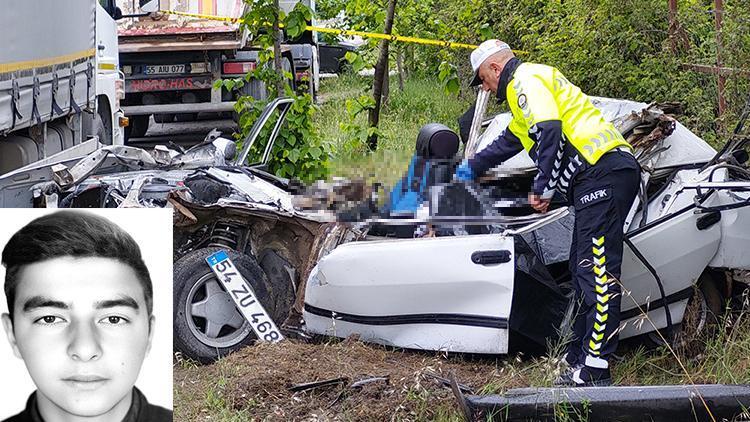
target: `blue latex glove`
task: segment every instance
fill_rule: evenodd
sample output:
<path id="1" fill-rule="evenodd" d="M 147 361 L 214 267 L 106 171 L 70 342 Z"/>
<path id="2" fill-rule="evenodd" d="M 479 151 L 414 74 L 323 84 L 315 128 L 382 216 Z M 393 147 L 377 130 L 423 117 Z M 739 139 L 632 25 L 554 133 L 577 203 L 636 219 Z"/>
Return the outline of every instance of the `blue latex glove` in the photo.
<path id="1" fill-rule="evenodd" d="M 455 180 L 463 182 L 467 182 L 474 181 L 475 177 L 474 173 L 467 160 L 465 158 L 457 168 L 454 176 Z"/>

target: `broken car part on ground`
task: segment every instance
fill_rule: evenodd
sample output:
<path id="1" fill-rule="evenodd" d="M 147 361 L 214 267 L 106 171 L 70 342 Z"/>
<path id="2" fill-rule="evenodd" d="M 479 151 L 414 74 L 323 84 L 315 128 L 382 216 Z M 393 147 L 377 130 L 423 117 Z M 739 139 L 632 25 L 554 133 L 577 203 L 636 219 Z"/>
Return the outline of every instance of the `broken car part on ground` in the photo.
<path id="1" fill-rule="evenodd" d="M 707 385 L 643 386 L 611 387 L 557 388 L 524 388 L 508 390 L 504 395 L 466 396 L 465 401 L 472 415 L 483 416 L 482 420 L 505 420 L 556 421 L 565 415 L 592 422 L 607 421 L 629 422 L 678 420 L 685 421 L 732 420 L 741 412 L 737 409 L 747 409 L 750 405 L 750 386 L 711 384 Z"/>
<path id="2" fill-rule="evenodd" d="M 152 152 L 126 147 L 108 147 L 71 166 L 40 167 L 28 171 L 29 178 L 4 179 L 0 192 L 13 192 L 16 205 L 75 207 L 173 207 L 175 211 L 175 345 L 185 355 L 205 363 L 255 340 L 254 334 L 204 260 L 221 248 L 241 271 L 274 321 L 288 331 L 343 337 L 357 335 L 364 341 L 415 349 L 500 354 L 516 349 L 543 349 L 563 333 L 571 317 L 571 287 L 566 265 L 572 217 L 563 201 L 556 201 L 548 214 L 537 214 L 523 201 L 535 170 L 524 152 L 505 163 L 475 186 L 441 182 L 430 186 L 428 205 L 409 216 L 376 213 L 367 189 L 353 189 L 365 205 L 355 216 L 364 220 L 351 224 L 336 223 L 326 212 L 295 209 L 291 184 L 264 171 L 270 152 L 291 100 L 280 99 L 270 103 L 237 154 L 234 142 L 212 133 L 203 143 L 184 152 L 159 147 Z M 635 146 L 643 169 L 643 189 L 628 218 L 622 282 L 624 287 L 622 339 L 665 329 L 657 339 L 678 331 L 687 313 L 693 329 L 704 326 L 711 313 L 720 311 L 723 302 L 746 288 L 750 259 L 743 252 L 749 244 L 750 174 L 744 164 L 746 138 L 737 137 L 719 153 L 657 108 L 621 100 L 595 99 L 595 103 Z M 503 114 L 495 117 L 478 140 L 479 150 L 503 130 L 511 116 Z M 259 163 L 247 163 L 249 153 L 265 126 L 270 135 Z M 408 227 L 408 238 L 389 237 L 393 226 Z"/>

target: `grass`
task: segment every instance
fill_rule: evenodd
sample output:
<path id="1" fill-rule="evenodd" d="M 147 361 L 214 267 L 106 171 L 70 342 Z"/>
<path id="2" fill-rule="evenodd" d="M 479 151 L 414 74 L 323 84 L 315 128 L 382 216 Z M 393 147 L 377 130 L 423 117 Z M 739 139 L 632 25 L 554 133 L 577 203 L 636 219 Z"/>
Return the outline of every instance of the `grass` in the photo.
<path id="1" fill-rule="evenodd" d="M 454 372 L 458 381 L 469 386 L 478 394 L 501 394 L 509 389 L 529 386 L 548 387 L 557 374 L 558 357 L 480 356 L 399 350 L 350 340 L 331 339 L 322 343 L 302 343 L 288 340 L 277 344 L 263 344 L 245 348 L 211 365 L 199 366 L 189 361 L 175 361 L 175 420 L 206 420 L 228 422 L 263 420 L 326 420 L 461 421 L 462 417 L 451 391 L 423 375 L 428 371 L 445 377 Z M 697 355 L 673 355 L 666 347 L 648 348 L 626 344 L 621 348 L 622 360 L 613 364 L 613 377 L 616 385 L 691 384 L 717 383 L 750 384 L 750 315 L 728 313 L 721 321 L 722 326 L 715 335 L 703 341 L 703 350 Z M 390 377 L 389 383 L 377 384 L 358 390 L 348 390 L 343 398 L 338 398 L 342 389 L 319 389 L 293 394 L 286 389 L 289 385 L 345 376 L 352 381 L 383 374 Z M 588 420 L 588 411 L 563 403 L 555 407 L 556 421 Z M 689 375 L 682 371 L 683 365 Z"/>
<path id="2" fill-rule="evenodd" d="M 433 79 L 413 78 L 405 82 L 403 91 L 399 90 L 395 78 L 391 78 L 390 97 L 388 103 L 382 108 L 380 120 L 381 135 L 376 152 L 367 153 L 364 145 L 359 145 L 351 151 L 346 151 L 345 145 L 347 140 L 341 128 L 341 124 L 348 122 L 350 118 L 346 109 L 346 99 L 355 99 L 363 93 L 370 94 L 372 79 L 350 74 L 338 78 L 326 79 L 321 82 L 321 103 L 318 111 L 314 117 L 315 125 L 323 139 L 330 144 L 334 152 L 332 163 L 332 176 L 353 177 L 364 177 L 391 185 L 403 174 L 410 158 L 414 153 L 417 135 L 421 127 L 428 123 L 442 123 L 454 130 L 458 130 L 457 118 L 473 104 L 468 98 L 457 98 L 444 93 L 438 82 Z M 357 124 L 366 125 L 367 119 L 366 113 L 361 113 L 356 120 Z"/>
<path id="3" fill-rule="evenodd" d="M 426 369 L 443 375 L 455 371 L 459 382 L 469 385 L 479 394 L 500 394 L 512 388 L 527 386 L 550 386 L 558 373 L 558 363 L 563 347 L 551 345 L 550 357 L 482 357 L 403 351 L 346 340 L 313 344 L 286 342 L 276 345 L 260 345 L 246 348 L 212 365 L 201 366 L 180 357 L 176 358 L 174 388 L 176 420 L 244 421 L 257 420 L 328 420 L 357 421 L 361 420 L 460 421 L 462 417 L 450 391 L 422 377 Z M 382 137 L 377 151 L 370 154 L 342 154 L 345 141 L 339 125 L 347 120 L 345 101 L 364 93 L 369 79 L 350 75 L 323 81 L 321 92 L 322 102 L 314 118 L 317 129 L 337 153 L 333 157 L 333 176 L 368 176 L 385 183 L 391 183 L 403 173 L 414 146 L 419 128 L 428 122 L 439 122 L 457 130 L 456 118 L 470 106 L 469 100 L 452 98 L 443 93 L 435 82 L 419 79 L 408 80 L 402 93 L 393 82 L 390 100 L 381 117 Z M 665 347 L 647 348 L 641 342 L 627 341 L 621 346 L 622 359 L 612 365 L 614 382 L 619 385 L 644 385 L 706 383 L 750 384 L 750 318 L 747 314 L 727 312 L 712 336 L 701 340 L 701 353 L 674 353 Z M 336 402 L 338 392 L 324 390 L 292 394 L 285 388 L 290 384 L 347 376 L 352 380 L 386 374 L 390 376 L 390 384 L 347 394 L 345 398 Z M 587 420 L 587 413 L 562 404 L 556 410 L 556 420 Z"/>

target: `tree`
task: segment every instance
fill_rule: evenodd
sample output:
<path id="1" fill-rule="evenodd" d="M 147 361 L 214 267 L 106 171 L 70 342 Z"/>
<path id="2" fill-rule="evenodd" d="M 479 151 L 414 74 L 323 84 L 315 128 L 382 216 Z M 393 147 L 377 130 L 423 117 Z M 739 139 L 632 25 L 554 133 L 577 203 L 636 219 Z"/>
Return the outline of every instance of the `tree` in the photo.
<path id="1" fill-rule="evenodd" d="M 284 71 L 281 65 L 280 42 L 283 34 L 277 29 L 283 26 L 289 38 L 297 38 L 305 32 L 307 23 L 312 19 L 312 12 L 300 1 L 287 16 L 279 10 L 279 0 L 244 0 L 248 6 L 242 22 L 242 29 L 246 30 L 251 43 L 258 51 L 257 66 L 244 77 L 217 81 L 214 88 L 223 87 L 238 97 L 235 106 L 235 110 L 239 116 L 239 143 L 247 136 L 268 102 L 279 96 L 284 96 L 295 99 L 279 132 L 278 139 L 272 148 L 268 171 L 285 178 L 297 178 L 307 182 L 325 178 L 328 171 L 329 145 L 322 140 L 315 130 L 311 119 L 316 109 L 308 92 L 300 94 L 295 93 L 288 81 L 293 75 Z M 252 80 L 259 80 L 265 84 L 269 100 L 260 100 L 242 92 L 243 85 Z M 269 139 L 270 128 L 266 127 L 259 137 L 261 141 L 254 143 L 250 151 L 246 164 L 258 162 L 266 147 L 264 140 Z"/>
<path id="2" fill-rule="evenodd" d="M 371 128 L 377 128 L 379 123 L 381 103 L 384 83 L 387 79 L 386 77 L 388 70 L 388 56 L 389 40 L 383 39 L 380 44 L 379 58 L 376 65 L 373 86 L 373 96 L 375 104 L 369 113 L 369 124 Z M 392 31 L 396 4 L 396 0 L 389 0 L 388 9 L 384 29 L 384 33 L 390 35 Z M 368 138 L 368 146 L 371 151 L 375 151 L 377 147 L 378 138 L 376 130 L 372 132 Z"/>
<path id="3" fill-rule="evenodd" d="M 282 36 L 282 32 L 280 30 L 280 13 L 279 0 L 273 0 L 273 41 L 274 63 L 274 69 L 280 76 L 283 72 L 281 61 L 281 50 L 280 45 Z M 284 82 L 283 78 L 277 78 L 275 83 L 277 96 L 283 96 L 284 92 Z"/>

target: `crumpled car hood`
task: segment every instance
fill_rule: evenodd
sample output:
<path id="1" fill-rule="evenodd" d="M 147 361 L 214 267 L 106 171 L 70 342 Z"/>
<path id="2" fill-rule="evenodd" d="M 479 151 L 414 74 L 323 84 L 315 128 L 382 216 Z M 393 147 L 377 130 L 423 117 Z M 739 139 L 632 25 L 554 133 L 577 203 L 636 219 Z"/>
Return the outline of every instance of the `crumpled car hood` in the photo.
<path id="1" fill-rule="evenodd" d="M 666 151 L 658 156 L 653 164 L 653 168 L 659 168 L 706 162 L 710 160 L 716 154 L 716 150 L 677 121 L 674 132 L 661 142 Z M 648 106 L 648 104 L 632 101 L 599 97 L 590 97 L 594 105 L 601 110 L 606 120 L 617 123 L 634 113 L 639 112 Z M 477 151 L 484 149 L 506 129 L 512 118 L 511 113 L 502 113 L 495 117 L 480 138 Z M 535 168 L 535 164 L 524 150 L 496 168 L 508 171 L 530 170 Z"/>

